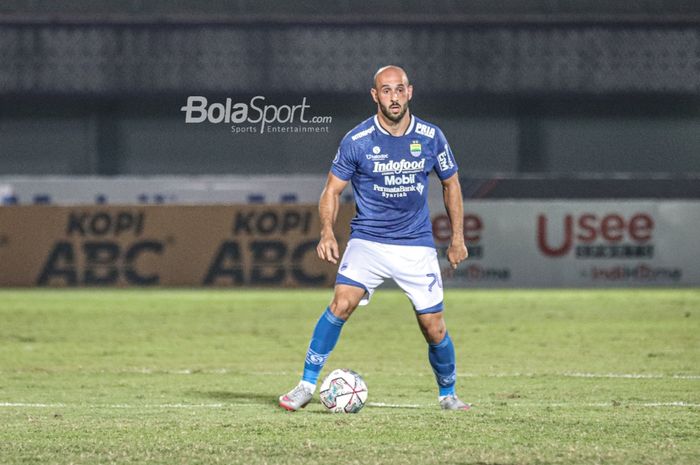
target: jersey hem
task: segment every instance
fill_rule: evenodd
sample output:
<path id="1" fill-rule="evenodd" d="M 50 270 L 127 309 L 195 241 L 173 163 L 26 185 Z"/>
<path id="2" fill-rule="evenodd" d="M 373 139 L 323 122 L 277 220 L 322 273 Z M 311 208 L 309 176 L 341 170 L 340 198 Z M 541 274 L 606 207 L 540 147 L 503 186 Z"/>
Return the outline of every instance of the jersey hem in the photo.
<path id="1" fill-rule="evenodd" d="M 378 237 L 369 235 L 359 232 L 352 232 L 349 239 L 361 239 L 378 243 L 396 245 L 419 246 L 435 248 L 435 244 L 432 236 L 433 235 L 414 239 L 392 239 L 384 237 Z"/>

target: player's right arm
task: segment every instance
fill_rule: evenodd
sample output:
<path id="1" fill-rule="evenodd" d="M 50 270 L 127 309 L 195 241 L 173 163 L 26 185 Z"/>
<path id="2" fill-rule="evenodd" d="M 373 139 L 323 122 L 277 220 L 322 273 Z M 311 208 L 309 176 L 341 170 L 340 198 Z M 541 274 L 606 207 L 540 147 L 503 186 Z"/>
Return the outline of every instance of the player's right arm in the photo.
<path id="1" fill-rule="evenodd" d="M 336 176 L 331 172 L 328 176 L 326 184 L 320 198 L 319 205 L 319 211 L 321 227 L 321 231 L 320 240 L 317 247 L 317 251 L 319 258 L 334 264 L 337 264 L 339 257 L 339 250 L 337 241 L 334 234 L 333 227 L 335 223 L 339 209 L 340 201 L 340 196 L 348 182 L 341 179 Z"/>

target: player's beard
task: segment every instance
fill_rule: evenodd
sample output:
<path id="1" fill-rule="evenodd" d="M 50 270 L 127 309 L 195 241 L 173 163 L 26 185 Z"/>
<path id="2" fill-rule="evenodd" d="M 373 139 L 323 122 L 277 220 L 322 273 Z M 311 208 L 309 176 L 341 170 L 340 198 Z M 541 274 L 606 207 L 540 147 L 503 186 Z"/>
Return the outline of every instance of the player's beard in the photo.
<path id="1" fill-rule="evenodd" d="M 403 118 L 406 113 L 408 109 L 408 101 L 402 107 L 400 112 L 396 115 L 392 114 L 390 108 L 379 103 L 380 110 L 385 117 L 391 121 L 398 122 Z"/>

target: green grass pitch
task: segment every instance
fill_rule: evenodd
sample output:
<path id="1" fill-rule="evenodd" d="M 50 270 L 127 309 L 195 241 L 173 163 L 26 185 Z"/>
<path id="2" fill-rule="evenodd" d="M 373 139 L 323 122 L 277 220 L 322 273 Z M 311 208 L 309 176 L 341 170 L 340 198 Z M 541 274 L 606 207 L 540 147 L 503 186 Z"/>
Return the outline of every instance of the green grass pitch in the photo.
<path id="1" fill-rule="evenodd" d="M 347 366 L 363 374 L 369 388 L 369 404 L 357 415 L 326 414 L 317 399 L 301 412 L 289 413 L 277 407 L 277 397 L 297 383 L 312 327 L 330 299 L 331 290 L 8 290 L 0 291 L 0 464 L 216 463 L 229 464 L 620 464 L 700 464 L 700 290 L 446 290 L 446 320 L 457 350 L 459 395 L 476 406 L 470 412 L 444 412 L 438 409 L 434 379 L 427 360 L 427 350 L 406 297 L 397 290 L 379 290 L 368 307 L 359 308 L 348 323 L 324 371 Z"/>

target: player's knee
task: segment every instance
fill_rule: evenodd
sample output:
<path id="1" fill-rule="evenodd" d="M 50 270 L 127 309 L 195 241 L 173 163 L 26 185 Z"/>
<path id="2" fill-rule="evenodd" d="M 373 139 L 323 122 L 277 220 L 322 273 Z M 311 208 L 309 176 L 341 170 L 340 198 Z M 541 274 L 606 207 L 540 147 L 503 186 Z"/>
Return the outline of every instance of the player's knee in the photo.
<path id="1" fill-rule="evenodd" d="M 351 301 L 351 299 L 341 296 L 336 296 L 333 300 L 330 305 L 330 310 L 335 316 L 344 320 L 348 319 L 357 306 L 357 304 Z"/>
<path id="2" fill-rule="evenodd" d="M 442 317 L 441 313 L 437 313 L 433 314 L 419 315 L 419 321 L 422 332 L 427 342 L 433 344 L 437 344 L 443 341 L 446 334 L 446 326 Z"/>
<path id="3" fill-rule="evenodd" d="M 427 335 L 428 342 L 432 344 L 438 344 L 444 340 L 446 333 L 446 328 L 444 324 L 436 324 L 431 326 L 428 330 Z"/>

